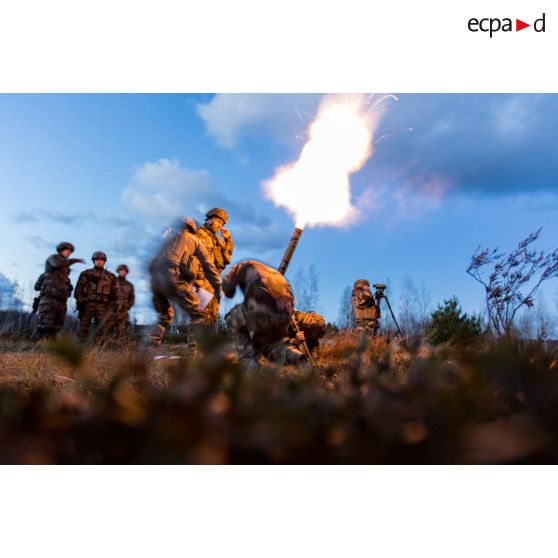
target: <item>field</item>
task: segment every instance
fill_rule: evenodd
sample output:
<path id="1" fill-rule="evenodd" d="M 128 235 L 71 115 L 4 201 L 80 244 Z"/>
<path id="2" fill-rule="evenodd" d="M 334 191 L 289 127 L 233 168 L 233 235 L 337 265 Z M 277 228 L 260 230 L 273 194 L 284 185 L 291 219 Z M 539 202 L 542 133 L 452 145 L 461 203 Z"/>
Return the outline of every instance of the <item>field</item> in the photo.
<path id="1" fill-rule="evenodd" d="M 351 332 L 330 333 L 323 342 L 314 367 L 275 367 L 270 365 L 245 370 L 232 353 L 228 339 L 212 335 L 201 340 L 206 358 L 189 359 L 184 344 L 169 344 L 156 351 L 137 347 L 82 350 L 70 337 L 51 344 L 22 342 L 5 339 L 0 342 L 0 463 L 261 463 L 265 464 L 402 463 L 558 463 L 558 367 L 555 349 L 538 344 L 514 341 L 482 341 L 466 346 L 445 345 L 432 349 L 418 340 L 406 342 L 364 339 Z"/>

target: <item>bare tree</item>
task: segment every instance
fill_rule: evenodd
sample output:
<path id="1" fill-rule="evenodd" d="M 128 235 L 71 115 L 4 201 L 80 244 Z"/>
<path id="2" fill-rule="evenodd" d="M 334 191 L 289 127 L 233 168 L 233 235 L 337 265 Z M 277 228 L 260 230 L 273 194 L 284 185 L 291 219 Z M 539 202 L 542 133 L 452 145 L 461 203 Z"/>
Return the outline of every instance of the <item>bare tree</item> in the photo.
<path id="1" fill-rule="evenodd" d="M 319 276 L 315 266 L 311 265 L 309 268 L 299 267 L 291 283 L 295 299 L 295 305 L 298 310 L 305 311 L 316 311 L 319 304 Z"/>
<path id="2" fill-rule="evenodd" d="M 530 246 L 539 238 L 542 228 L 520 242 L 515 249 L 508 254 L 500 253 L 498 248 L 494 249 L 483 249 L 479 246 L 475 252 L 467 269 L 467 273 L 484 287 L 488 319 L 493 332 L 499 335 L 510 335 L 514 318 L 519 310 L 524 307 L 530 308 L 534 305 L 533 298 L 539 287 L 544 281 L 558 276 L 558 249 L 547 252 L 543 250 L 538 251 Z M 489 266 L 494 266 L 490 272 L 485 271 Z"/>
<path id="3" fill-rule="evenodd" d="M 352 288 L 348 285 L 344 290 L 341 297 L 340 302 L 339 314 L 337 322 L 338 327 L 342 329 L 350 329 L 354 327 L 354 316 L 352 304 Z"/>
<path id="4" fill-rule="evenodd" d="M 426 286 L 424 282 L 422 282 L 418 295 L 418 316 L 421 323 L 422 327 L 429 321 L 431 313 L 432 307 L 432 300 L 431 293 Z"/>
<path id="5" fill-rule="evenodd" d="M 401 292 L 399 299 L 399 307 L 398 318 L 399 324 L 405 335 L 412 335 L 420 333 L 420 322 L 418 316 L 419 294 L 415 284 L 411 276 L 407 273 L 403 278 Z"/>

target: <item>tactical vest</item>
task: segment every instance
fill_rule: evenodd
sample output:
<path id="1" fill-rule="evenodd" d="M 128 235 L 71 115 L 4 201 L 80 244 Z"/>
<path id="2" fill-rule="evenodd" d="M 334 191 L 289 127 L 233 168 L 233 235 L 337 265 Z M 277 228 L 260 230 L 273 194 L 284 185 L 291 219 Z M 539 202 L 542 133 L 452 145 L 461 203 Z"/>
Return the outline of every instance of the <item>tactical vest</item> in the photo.
<path id="1" fill-rule="evenodd" d="M 133 286 L 128 280 L 116 279 L 116 305 L 128 307 L 130 303 L 131 296 L 133 291 Z"/>
<path id="2" fill-rule="evenodd" d="M 354 314 L 354 318 L 357 320 L 369 320 L 377 318 L 378 311 L 372 294 L 367 286 L 366 289 L 354 289 L 352 295 L 352 302 Z"/>
<path id="3" fill-rule="evenodd" d="M 367 319 L 377 319 L 377 309 L 375 305 L 369 307 L 363 308 L 353 307 L 354 313 L 354 317 L 356 320 Z"/>
<path id="4" fill-rule="evenodd" d="M 85 274 L 86 280 L 81 293 L 81 300 L 88 302 L 92 302 L 107 303 L 113 294 L 115 279 L 111 273 L 103 269 L 102 270 L 90 269 L 83 272 Z"/>
<path id="5" fill-rule="evenodd" d="M 65 301 L 70 295 L 72 291 L 72 286 L 69 277 L 69 268 L 56 269 L 49 265 L 48 260 L 45 269 L 45 273 L 40 275 L 35 284 L 35 290 L 40 291 L 40 297 L 50 297 Z"/>
<path id="6" fill-rule="evenodd" d="M 224 253 L 225 246 L 223 240 L 219 238 L 216 234 L 212 232 L 205 227 L 202 227 L 198 232 L 198 236 L 204 239 L 209 238 L 209 244 L 204 242 L 212 255 L 213 255 L 215 267 L 220 271 L 224 269 L 228 263 Z"/>

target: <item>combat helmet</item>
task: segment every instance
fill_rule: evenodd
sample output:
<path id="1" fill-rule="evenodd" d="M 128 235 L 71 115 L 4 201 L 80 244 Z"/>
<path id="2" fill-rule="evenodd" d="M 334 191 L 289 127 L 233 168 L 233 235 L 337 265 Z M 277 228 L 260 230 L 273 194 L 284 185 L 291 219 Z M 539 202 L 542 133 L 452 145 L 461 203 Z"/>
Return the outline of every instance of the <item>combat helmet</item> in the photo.
<path id="1" fill-rule="evenodd" d="M 127 265 L 125 264 L 121 264 L 117 266 L 116 270 L 117 274 L 120 270 L 124 270 L 128 273 L 129 273 L 129 269 Z"/>
<path id="2" fill-rule="evenodd" d="M 101 251 L 95 251 L 92 256 L 92 260 L 100 259 L 106 261 L 107 261 L 107 257 L 105 252 Z"/>
<path id="3" fill-rule="evenodd" d="M 181 227 L 189 231 L 190 233 L 195 234 L 198 228 L 195 221 L 190 217 L 186 216 L 185 216 L 181 218 Z"/>
<path id="4" fill-rule="evenodd" d="M 60 242 L 56 247 L 56 251 L 59 253 L 63 251 L 68 249 L 72 252 L 74 252 L 75 248 L 73 244 L 69 242 Z"/>
<path id="5" fill-rule="evenodd" d="M 366 287 L 370 287 L 370 284 L 368 280 L 364 279 L 360 279 L 354 282 L 353 288 L 357 289 L 361 289 Z"/>
<path id="6" fill-rule="evenodd" d="M 221 219 L 224 223 L 226 223 L 228 219 L 228 215 L 226 211 L 220 208 L 215 207 L 209 210 L 206 214 L 206 219 L 210 219 L 212 217 L 217 217 Z"/>

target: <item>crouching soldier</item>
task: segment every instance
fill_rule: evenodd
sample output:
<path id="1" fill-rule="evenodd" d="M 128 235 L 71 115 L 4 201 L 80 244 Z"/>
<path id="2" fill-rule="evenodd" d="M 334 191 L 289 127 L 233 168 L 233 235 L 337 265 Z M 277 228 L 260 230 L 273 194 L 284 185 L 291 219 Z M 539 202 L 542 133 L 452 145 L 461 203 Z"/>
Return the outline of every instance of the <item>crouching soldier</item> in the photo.
<path id="1" fill-rule="evenodd" d="M 37 326 L 34 337 L 39 338 L 46 338 L 55 336 L 63 327 L 67 309 L 67 300 L 71 294 L 73 288 L 69 276 L 71 266 L 76 263 L 85 263 L 84 259 L 68 257 L 74 252 L 74 246 L 68 242 L 62 242 L 56 247 L 57 253 L 49 256 L 45 264 L 45 271 L 38 279 L 35 285 L 35 290 L 41 294 L 34 300 L 33 309 L 38 312 Z"/>
<path id="2" fill-rule="evenodd" d="M 244 294 L 244 301 L 231 309 L 224 318 L 229 330 L 242 354 L 241 356 L 250 364 L 256 364 L 259 356 L 269 357 L 274 345 L 282 340 L 289 324 L 294 308 L 294 298 L 289 284 L 282 274 L 276 270 L 254 260 L 248 260 L 233 266 L 228 272 L 223 280 L 223 293 L 232 299 L 238 286 Z"/>
<path id="3" fill-rule="evenodd" d="M 116 280 L 115 275 L 104 268 L 108 256 L 102 251 L 95 251 L 92 256 L 94 267 L 81 273 L 76 286 L 74 294 L 77 304 L 79 323 L 79 340 L 84 341 L 88 340 L 90 326 L 93 321 L 96 327 L 95 338 L 100 341 L 104 334 L 103 327 L 116 299 Z"/>
<path id="4" fill-rule="evenodd" d="M 205 245 L 195 234 L 196 229 L 194 222 L 186 217 L 179 228 L 170 232 L 159 251 L 150 264 L 151 284 L 154 309 L 159 313 L 159 321 L 156 331 L 152 333 L 150 337 L 155 344 L 160 344 L 165 330 L 173 322 L 174 312 L 170 302 L 172 301 L 179 305 L 190 317 L 190 330 L 206 322 L 199 304 L 199 299 L 193 287 L 197 276 L 200 264 L 210 285 L 215 298 L 219 303 L 221 291 L 221 282 L 219 274 Z M 190 338 L 191 347 L 195 352 L 197 348 Z"/>
<path id="5" fill-rule="evenodd" d="M 116 287 L 116 295 L 113 324 L 115 331 L 115 335 L 117 339 L 122 340 L 126 337 L 130 309 L 132 308 L 135 302 L 135 294 L 133 284 L 126 279 L 129 272 L 128 266 L 124 264 L 120 264 L 117 268 Z"/>
<path id="6" fill-rule="evenodd" d="M 359 279 L 354 283 L 352 293 L 352 303 L 356 330 L 371 335 L 375 335 L 379 326 L 378 319 L 378 309 L 375 302 L 374 296 L 371 291 L 369 281 L 364 279 Z"/>
<path id="7" fill-rule="evenodd" d="M 275 343 L 270 353 L 270 358 L 277 364 L 297 364 L 302 363 L 308 359 L 304 342 L 311 354 L 317 351 L 319 347 L 321 339 L 325 336 L 326 330 L 326 323 L 324 317 L 317 313 L 313 312 L 309 313 L 295 310 L 293 316 L 288 325 L 285 337 L 279 342 Z"/>

